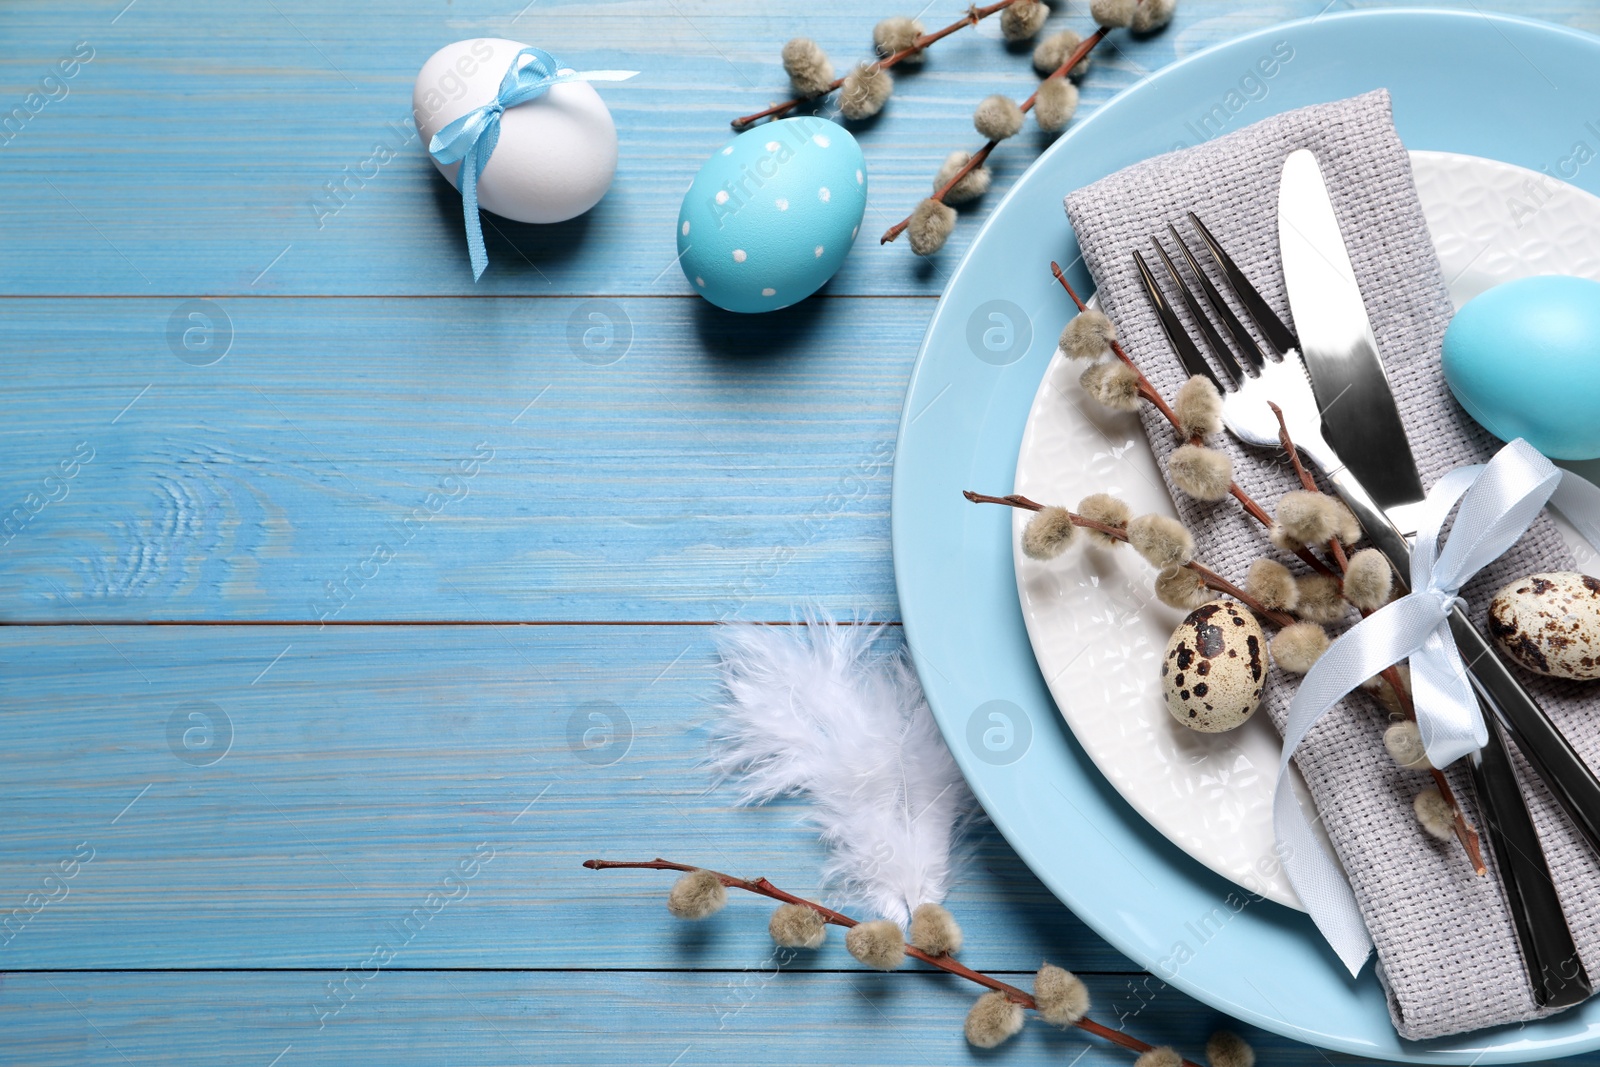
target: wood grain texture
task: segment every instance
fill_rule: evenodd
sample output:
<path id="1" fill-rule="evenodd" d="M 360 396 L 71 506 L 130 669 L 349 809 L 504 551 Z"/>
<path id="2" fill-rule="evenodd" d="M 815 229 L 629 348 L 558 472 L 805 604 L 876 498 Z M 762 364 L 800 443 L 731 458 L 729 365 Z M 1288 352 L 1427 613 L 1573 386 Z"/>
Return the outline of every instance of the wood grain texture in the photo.
<path id="1" fill-rule="evenodd" d="M 944 975 L 909 973 L 792 974 L 759 958 L 747 968 L 718 974 L 582 973 L 499 974 L 382 970 L 363 983 L 352 978 L 342 1011 L 326 1017 L 328 972 L 9 975 L 0 1005 L 0 1062 L 40 1067 L 85 1063 L 219 1065 L 295 1065 L 412 1062 L 425 1064 L 546 1065 L 638 1064 L 642 1067 L 697 1067 L 755 1062 L 811 1067 L 903 1067 L 971 1062 L 1090 1067 L 1127 1067 L 1133 1060 L 1124 1050 L 1034 1021 L 1011 1043 L 981 1059 L 965 1045 L 960 1025 L 975 987 Z M 1216 1027 L 1236 1025 L 1170 989 L 1121 976 L 1089 976 L 1088 982 L 1099 1018 L 1124 1023 L 1155 1042 L 1170 1042 L 1199 1060 L 1206 1038 Z M 1288 1042 L 1245 1029 L 1266 1063 L 1301 1062 Z M 1364 1062 L 1331 1055 L 1318 1065 Z"/>
<path id="2" fill-rule="evenodd" d="M 12 621 L 108 619 L 437 620 L 713 620 L 726 617 L 784 619 L 808 597 L 839 613 L 896 614 L 887 532 L 894 436 L 905 383 L 931 300 L 819 300 L 763 318 L 772 335 L 756 337 L 700 300 L 222 299 L 206 311 L 232 350 L 209 367 L 178 360 L 165 341 L 173 299 L 0 301 L 8 339 L 29 357 L 0 364 L 0 617 Z M 60 464 L 87 455 L 70 478 Z"/>
<path id="3" fill-rule="evenodd" d="M 804 602 L 892 621 L 897 616 L 887 534 L 889 475 L 903 388 L 935 297 L 994 204 L 1046 142 L 1030 131 L 995 154 L 996 192 L 969 209 L 945 252 L 927 262 L 871 239 L 916 203 L 949 150 L 975 147 L 970 108 L 990 91 L 1022 97 L 1034 87 L 1025 49 L 1006 49 L 992 24 L 944 41 L 877 120 L 855 128 L 869 161 L 870 199 L 860 244 L 819 298 L 759 319 L 722 314 L 692 296 L 674 261 L 677 204 L 700 162 L 729 136 L 726 120 L 786 94 L 776 53 L 793 34 L 816 36 L 841 68 L 866 52 L 878 11 L 834 0 L 756 6 L 715 0 L 198 3 L 194 0 L 14 0 L 0 8 L 0 256 L 0 622 L 0 748 L 0 906 L 30 912 L 0 935 L 0 1064 L 170 1063 L 917 1064 L 977 1061 L 958 1032 L 972 990 L 940 975 L 862 975 L 837 942 L 773 975 L 762 901 L 742 900 L 698 928 L 665 916 L 665 875 L 582 871 L 587 856 L 668 853 L 815 893 L 820 850 L 791 807 L 739 810 L 699 770 L 715 683 L 710 629 L 718 618 L 785 620 Z M 640 78 L 602 90 L 618 122 L 622 158 L 613 192 L 583 219 L 542 229 L 488 219 L 489 273 L 471 284 L 458 201 L 405 128 L 414 71 L 441 44 L 483 34 L 549 46 L 578 67 L 637 67 Z M 1220 1018 L 1140 974 L 1056 903 L 991 830 L 952 897 L 977 965 L 1029 972 L 1043 955 L 1092 976 L 1101 1016 L 1194 1053 Z M 1324 0 L 1184 0 L 1174 27 L 1142 41 L 1115 34 L 1083 86 L 1083 115 L 1155 68 L 1245 31 L 1329 9 Z M 1126 1054 L 1034 1028 L 1001 1054 L 1010 1063 L 1127 1064 Z M 319 1028 L 329 983 L 360 972 L 380 937 L 403 940 L 395 960 Z M 1589 0 L 1536 0 L 1514 11 L 1600 31 Z M 1255 1033 L 1264 1064 L 1345 1061 Z M 380 143 L 396 155 L 334 201 L 326 191 L 373 158 Z M 1049 27 L 1088 27 L 1076 0 Z M 76 73 L 55 86 L 42 80 L 77 55 Z M 922 13 L 931 25 L 958 15 L 954 2 Z M 335 626 L 238 625 L 326 618 Z"/>
<path id="4" fill-rule="evenodd" d="M 93 854 L 71 877 L 47 883 L 58 896 L 1 941 L 0 968 L 346 967 L 360 963 L 374 938 L 409 929 L 405 966 L 741 968 L 769 951 L 766 901 L 747 896 L 698 929 L 674 921 L 663 906 L 671 874 L 581 869 L 584 858 L 672 858 L 771 879 L 792 891 L 816 895 L 822 850 L 792 804 L 743 809 L 696 768 L 707 753 L 717 659 L 709 627 L 108 627 L 0 628 L 0 664 L 10 685 L 1 713 L 0 904 L 21 905 L 83 843 Z M 1011 970 L 1034 967 L 1044 957 L 1087 970 L 1125 969 L 1127 963 L 1056 904 L 991 828 L 949 903 L 967 925 L 969 963 Z M 798 966 L 833 968 L 852 964 L 839 939 Z M 434 891 L 450 902 L 423 913 L 426 931 L 407 926 Z M 470 878 L 450 875 L 483 846 L 489 851 Z M 888 629 L 884 648 L 899 648 L 898 628 Z"/>
<path id="5" fill-rule="evenodd" d="M 78 41 L 87 41 L 95 56 L 69 84 L 69 95 L 44 107 L 5 147 L 8 240 L 0 254 L 1 288 L 29 293 L 363 293 L 690 294 L 676 261 L 675 223 L 681 197 L 704 159 L 731 136 L 728 120 L 788 94 L 777 53 L 787 37 L 807 32 L 820 38 L 842 68 L 868 55 L 876 12 L 850 5 L 755 8 L 729 0 L 543 2 L 531 8 L 494 1 L 324 4 L 287 0 L 268 5 L 136 5 L 113 24 L 120 2 L 9 4 L 0 15 L 0 35 L 13 44 L 1 93 L 18 98 Z M 640 69 L 640 77 L 602 90 L 620 130 L 620 166 L 612 191 L 595 210 L 569 223 L 540 228 L 493 218 L 485 228 L 492 268 L 475 287 L 465 260 L 459 196 L 435 171 L 408 127 L 412 84 L 424 59 L 448 40 L 503 35 L 548 47 L 576 66 Z M 974 141 L 970 108 L 991 90 L 1024 98 L 1036 83 L 1025 50 L 1005 48 L 993 23 L 945 41 L 924 71 L 904 76 L 890 113 L 858 130 L 869 160 L 870 198 L 861 241 L 828 290 L 834 294 L 938 293 L 965 240 L 934 264 L 920 263 L 902 246 L 879 250 L 872 239 L 924 196 L 943 156 Z M 1180 33 L 1121 44 L 1087 85 L 1089 103 L 1099 102 L 1174 56 Z M 1031 132 L 996 162 L 1003 177 L 1019 175 L 1045 141 Z M 107 143 L 117 146 L 92 166 L 60 167 L 62 156 Z M 336 213 L 319 212 L 329 182 L 347 189 Z M 399 149 L 393 162 L 370 167 L 377 143 Z M 1056 17 L 1060 26 L 1088 27 L 1086 8 Z M 947 22 L 964 9 L 951 1 L 927 14 Z"/>

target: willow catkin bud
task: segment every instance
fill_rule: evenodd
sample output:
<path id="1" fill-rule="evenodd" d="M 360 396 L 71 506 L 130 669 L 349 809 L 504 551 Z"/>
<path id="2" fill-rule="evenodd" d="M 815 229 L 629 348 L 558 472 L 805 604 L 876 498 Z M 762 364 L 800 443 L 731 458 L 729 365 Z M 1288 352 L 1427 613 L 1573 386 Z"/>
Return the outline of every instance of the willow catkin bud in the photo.
<path id="1" fill-rule="evenodd" d="M 1040 1017 L 1052 1025 L 1063 1027 L 1075 1024 L 1087 1014 L 1090 1004 L 1089 992 L 1080 978 L 1060 967 L 1045 963 L 1040 968 L 1035 979 L 1033 992 Z"/>
<path id="2" fill-rule="evenodd" d="M 1067 510 L 1059 507 L 1047 507 L 1033 515 L 1025 525 L 1021 539 L 1021 547 L 1024 555 L 1037 560 L 1049 560 L 1061 555 L 1075 540 L 1078 530 Z"/>
<path id="3" fill-rule="evenodd" d="M 1441 841 L 1450 841 L 1455 837 L 1454 822 L 1454 811 L 1436 786 L 1429 786 L 1416 795 L 1413 806 L 1417 820 L 1428 834 Z"/>
<path id="4" fill-rule="evenodd" d="M 973 120 L 977 132 L 988 141 L 1000 141 L 1010 138 L 1020 131 L 1024 122 L 1024 115 L 1017 103 L 1005 95 L 993 94 L 981 101 L 975 110 Z"/>
<path id="5" fill-rule="evenodd" d="M 1082 360 L 1093 359 L 1106 352 L 1117 337 L 1115 327 L 1109 317 L 1097 309 L 1090 308 L 1082 311 L 1067 323 L 1061 334 L 1058 342 L 1061 349 L 1069 358 Z"/>
<path id="6" fill-rule="evenodd" d="M 1387 604 L 1393 589 L 1393 571 L 1387 558 L 1376 548 L 1369 548 L 1358 551 L 1350 557 L 1343 581 L 1343 595 L 1353 606 L 1365 611 L 1375 611 Z"/>
<path id="7" fill-rule="evenodd" d="M 1125 531 L 1133 511 L 1124 501 L 1105 493 L 1096 493 L 1084 498 L 1079 504 L 1076 512 L 1084 518 Z M 1121 540 L 1092 528 L 1082 527 L 1082 531 L 1090 543 L 1101 547 L 1114 548 L 1122 544 Z"/>
<path id="8" fill-rule="evenodd" d="M 1407 769 L 1428 770 L 1432 768 L 1416 722 L 1408 720 L 1391 725 L 1386 729 L 1383 739 L 1386 750 L 1399 766 Z"/>
<path id="9" fill-rule="evenodd" d="M 815 949 L 823 944 L 826 934 L 826 924 L 821 915 L 813 909 L 802 905 L 785 903 L 776 908 L 769 920 L 769 933 L 773 941 L 781 947 Z"/>
<path id="10" fill-rule="evenodd" d="M 849 929 L 846 936 L 846 946 L 851 955 L 866 966 L 885 971 L 894 970 L 902 964 L 905 958 L 905 948 L 903 936 L 898 925 L 890 920 L 876 920 L 861 923 Z"/>
<path id="11" fill-rule="evenodd" d="M 1137 410 L 1141 399 L 1137 373 L 1118 358 L 1089 365 L 1080 376 L 1079 380 L 1087 395 L 1099 404 L 1115 411 L 1130 412 Z"/>
<path id="12" fill-rule="evenodd" d="M 1245 591 L 1268 610 L 1293 611 L 1298 602 L 1299 590 L 1294 577 L 1287 567 L 1276 561 L 1264 558 L 1253 562 L 1246 576 Z"/>
<path id="13" fill-rule="evenodd" d="M 1091 17 L 1098 25 L 1110 28 L 1125 28 L 1131 26 L 1139 4 L 1139 0 L 1091 0 Z"/>
<path id="14" fill-rule="evenodd" d="M 1136 33 L 1149 33 L 1162 28 L 1170 22 L 1176 7 L 1176 0 L 1140 0 L 1130 21 L 1130 28 Z"/>
<path id="15" fill-rule="evenodd" d="M 1215 598 L 1215 594 L 1206 586 L 1200 576 L 1190 568 L 1180 567 L 1171 567 L 1159 572 L 1154 584 L 1155 593 L 1162 603 L 1179 610 L 1190 611 Z"/>
<path id="16" fill-rule="evenodd" d="M 1042 28 L 1049 14 L 1048 8 L 1039 0 L 1017 0 L 1001 12 L 1001 28 L 1004 38 L 1011 42 L 1023 41 L 1034 37 Z"/>
<path id="17" fill-rule="evenodd" d="M 919 256 L 927 256 L 936 253 L 943 247 L 954 228 L 957 216 L 955 209 L 935 199 L 927 198 L 918 203 L 911 216 L 907 229 L 912 251 Z"/>
<path id="18" fill-rule="evenodd" d="M 913 946 L 932 956 L 952 955 L 959 951 L 963 942 L 963 934 L 959 925 L 949 911 L 937 903 L 925 902 L 913 910 L 908 939 Z"/>
<path id="19" fill-rule="evenodd" d="M 1406 702 L 1394 685 L 1381 673 L 1368 678 L 1361 683 L 1361 688 L 1374 697 L 1387 713 L 1393 722 L 1411 713 Z M 1393 666 L 1393 670 L 1399 679 L 1399 684 L 1409 696 L 1410 677 L 1408 664 L 1401 663 Z"/>
<path id="20" fill-rule="evenodd" d="M 1196 437 L 1204 437 L 1221 430 L 1223 403 L 1216 385 L 1210 380 L 1199 374 L 1189 378 L 1179 389 L 1175 397 L 1174 412 L 1177 417 L 1179 435 L 1186 440 Z"/>
<path id="21" fill-rule="evenodd" d="M 845 78 L 840 90 L 838 101 L 842 117 L 854 121 L 870 118 L 880 111 L 893 92 L 893 79 L 887 71 L 874 64 L 864 62 L 856 66 Z"/>
<path id="22" fill-rule="evenodd" d="M 1195 545 L 1192 535 L 1179 521 L 1166 516 L 1148 514 L 1132 519 L 1128 526 L 1129 543 L 1153 566 L 1160 570 L 1182 566 L 1192 559 Z"/>
<path id="23" fill-rule="evenodd" d="M 1273 660 L 1284 671 L 1294 674 L 1306 674 L 1329 647 L 1329 638 L 1321 626 L 1311 622 L 1297 622 L 1282 629 L 1268 644 Z"/>
<path id="24" fill-rule="evenodd" d="M 986 165 L 980 165 L 970 170 L 946 192 L 943 199 L 946 203 L 953 204 L 963 203 L 981 196 L 989 190 L 993 174 Z M 949 154 L 933 180 L 933 191 L 937 192 L 971 160 L 972 152 L 956 149 Z"/>
<path id="25" fill-rule="evenodd" d="M 1347 616 L 1349 608 L 1343 597 L 1339 579 L 1320 573 L 1313 573 L 1297 577 L 1298 596 L 1295 611 L 1303 620 L 1319 623 L 1330 623 L 1339 622 Z"/>
<path id="26" fill-rule="evenodd" d="M 1290 536 L 1281 524 L 1274 522 L 1268 532 L 1268 539 L 1276 547 L 1288 554 L 1294 554 L 1306 547 L 1304 543 Z"/>
<path id="27" fill-rule="evenodd" d="M 1041 40 L 1032 52 L 1032 62 L 1037 73 L 1042 77 L 1048 78 L 1062 66 L 1082 43 L 1082 36 L 1070 29 L 1056 32 Z M 1088 71 L 1092 54 L 1085 56 L 1066 73 L 1069 77 L 1080 78 Z"/>
<path id="28" fill-rule="evenodd" d="M 903 17 L 892 17 L 880 21 L 874 28 L 873 37 L 875 50 L 880 57 L 888 57 L 911 47 L 924 32 L 923 24 L 915 18 Z M 908 65 L 920 64 L 925 59 L 925 51 L 910 52 L 900 63 Z"/>
<path id="29" fill-rule="evenodd" d="M 1297 490 L 1285 494 L 1277 501 L 1276 520 L 1286 536 L 1302 545 L 1324 545 L 1339 533 L 1343 522 L 1337 501 L 1322 493 L 1303 490 Z"/>
<path id="30" fill-rule="evenodd" d="M 834 69 L 825 51 L 813 40 L 803 37 L 796 37 L 784 44 L 781 55 L 783 65 L 797 95 L 804 97 L 814 96 L 826 92 L 834 79 Z"/>
<path id="31" fill-rule="evenodd" d="M 1228 1031 L 1217 1031 L 1211 1035 L 1206 1044 L 1206 1056 L 1209 1067 L 1255 1067 L 1256 1057 L 1254 1049 L 1238 1035 Z"/>
<path id="32" fill-rule="evenodd" d="M 1233 480 L 1231 460 L 1225 453 L 1199 445 L 1185 444 L 1173 451 L 1168 460 L 1168 471 L 1175 486 L 1188 495 L 1202 501 L 1219 501 L 1229 496 Z"/>
<path id="33" fill-rule="evenodd" d="M 683 874 L 670 889 L 667 905 L 670 912 L 676 917 L 691 920 L 703 919 L 719 911 L 727 902 L 726 889 L 714 873 L 703 870 L 694 870 Z"/>
<path id="34" fill-rule="evenodd" d="M 989 991 L 980 996 L 969 1011 L 964 1027 L 967 1040 L 976 1047 L 987 1049 L 996 1047 L 1020 1031 L 1025 1023 L 1023 1008 L 998 991 Z"/>
<path id="35" fill-rule="evenodd" d="M 1064 128 L 1075 114 L 1079 101 L 1079 91 L 1074 84 L 1059 75 L 1045 79 L 1037 91 L 1033 112 L 1037 124 L 1042 131 L 1049 133 L 1058 132 Z"/>
<path id="36" fill-rule="evenodd" d="M 1183 1059 L 1173 1048 L 1166 1046 L 1159 1046 L 1142 1053 L 1134 1062 L 1134 1067 L 1182 1067 Z"/>

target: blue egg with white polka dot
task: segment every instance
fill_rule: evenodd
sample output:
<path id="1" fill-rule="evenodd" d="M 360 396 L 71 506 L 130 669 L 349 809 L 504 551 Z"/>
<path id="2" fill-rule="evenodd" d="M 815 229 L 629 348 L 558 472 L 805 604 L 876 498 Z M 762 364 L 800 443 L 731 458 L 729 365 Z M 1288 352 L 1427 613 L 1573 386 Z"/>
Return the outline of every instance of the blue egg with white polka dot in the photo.
<path id="1" fill-rule="evenodd" d="M 716 306 L 743 314 L 770 311 L 794 304 L 815 292 L 838 270 L 858 234 L 866 203 L 867 187 L 864 157 L 853 136 L 839 125 L 817 117 L 798 117 L 759 125 L 733 138 L 704 164 L 684 198 L 678 222 L 678 259 L 692 288 Z"/>

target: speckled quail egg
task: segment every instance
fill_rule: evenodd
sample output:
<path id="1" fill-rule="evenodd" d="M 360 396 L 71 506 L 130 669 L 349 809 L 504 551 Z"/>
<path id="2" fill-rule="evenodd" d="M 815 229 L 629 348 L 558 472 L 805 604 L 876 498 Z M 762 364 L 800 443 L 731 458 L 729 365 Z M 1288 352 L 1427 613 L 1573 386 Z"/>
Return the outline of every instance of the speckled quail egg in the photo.
<path id="1" fill-rule="evenodd" d="M 1538 674 L 1567 679 L 1588 680 L 1600 678 L 1600 579 L 1580 573 L 1550 572 L 1530 575 L 1508 584 L 1497 593 L 1489 608 L 1489 631 L 1501 649 L 1515 662 Z"/>
<path id="2" fill-rule="evenodd" d="M 1175 630 L 1167 646 L 1161 670 L 1168 710 L 1177 721 L 1198 732 L 1215 733 L 1234 729 L 1253 715 L 1259 703 L 1266 675 L 1267 645 L 1255 616 L 1232 601 L 1220 600 L 1205 604 L 1189 613 Z"/>

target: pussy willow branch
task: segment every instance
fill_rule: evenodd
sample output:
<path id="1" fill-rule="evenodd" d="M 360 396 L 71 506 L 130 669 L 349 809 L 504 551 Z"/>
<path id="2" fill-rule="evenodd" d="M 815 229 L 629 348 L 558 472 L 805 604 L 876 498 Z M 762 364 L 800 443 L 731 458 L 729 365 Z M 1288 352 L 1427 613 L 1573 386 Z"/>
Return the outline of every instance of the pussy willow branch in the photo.
<path id="1" fill-rule="evenodd" d="M 973 170 L 983 165 L 999 142 L 991 139 L 981 148 L 937 190 L 932 195 L 932 199 L 942 202 L 952 189 Z M 1081 43 L 1049 77 L 1063 77 L 1092 52 L 1109 31 L 1109 27 L 1101 26 Z M 909 215 L 884 232 L 880 239 L 880 244 L 892 242 L 909 226 L 911 219 Z M 1035 106 L 1039 90 L 1037 90 L 1018 106 L 1025 115 Z"/>
<path id="2" fill-rule="evenodd" d="M 1431 774 L 1442 798 L 1451 806 L 1455 833 L 1479 877 L 1485 876 L 1487 872 L 1481 851 L 1479 836 L 1469 822 L 1443 771 L 1430 767 Z M 1313 477 L 1302 463 L 1280 407 L 1268 402 L 1278 421 L 1280 446 L 1288 455 L 1305 491 L 1321 493 Z M 1405 717 L 1415 722 L 1415 709 L 1412 697 L 1399 673 L 1396 665 L 1389 665 L 1379 672 L 1381 677 L 1393 690 Z M 1343 574 L 1349 566 L 1347 556 L 1337 537 L 1329 541 L 1330 552 Z M 1364 609 L 1358 609 L 1364 618 L 1372 613 Z"/>
<path id="3" fill-rule="evenodd" d="M 1152 403 L 1176 430 L 1180 425 L 1177 416 L 1144 374 L 1142 370 L 1117 341 L 1113 340 L 1110 345 L 1112 353 L 1137 374 L 1140 394 Z M 1229 493 L 1236 499 L 1247 514 L 1267 529 L 1272 529 L 1273 518 L 1234 481 L 1229 484 Z M 1052 274 L 1080 311 L 1087 310 L 1087 305 L 1071 285 L 1057 262 L 1051 261 Z M 1295 554 L 1313 569 L 1331 577 L 1340 576 L 1306 548 L 1299 548 Z M 1198 438 L 1190 438 L 1191 443 L 1199 444 Z"/>
<path id="4" fill-rule="evenodd" d="M 1278 423 L 1280 448 L 1286 453 L 1305 491 L 1315 493 L 1321 492 L 1314 479 L 1302 462 L 1287 427 L 1284 415 L 1278 404 L 1269 401 L 1268 405 L 1273 412 Z M 1338 537 L 1331 537 L 1328 543 L 1329 552 L 1342 574 L 1348 570 L 1348 557 Z"/>
<path id="5" fill-rule="evenodd" d="M 764 878 L 749 880 L 709 870 L 725 887 L 738 889 L 782 902 L 810 908 L 830 924 L 848 928 L 858 925 L 858 921 L 835 910 L 780 889 Z M 907 944 L 905 950 L 908 955 L 932 966 L 1004 994 L 1010 1000 L 1029 1010 L 1037 1010 L 1037 1002 L 1026 991 L 968 967 L 949 956 L 933 956 Z M 617 861 L 590 858 L 582 865 L 590 870 L 631 869 L 665 870 L 687 872 L 705 869 L 658 858 L 650 861 Z M 1150 1052 L 1154 1046 L 1130 1035 L 1084 1017 L 1074 1024 L 1078 1028 L 1136 1053 Z M 1185 1058 L 1182 1067 L 1199 1067 Z"/>
<path id="6" fill-rule="evenodd" d="M 1265 607 L 1260 602 L 1216 572 L 1195 561 L 1181 565 L 1196 574 L 1208 588 L 1234 598 L 1280 627 L 1292 624 L 1296 620 L 1286 613 Z M 969 502 L 1002 505 L 1022 510 L 1041 511 L 1045 506 L 1024 496 L 1013 494 L 1000 497 L 964 490 L 963 495 Z M 1128 532 L 1120 527 L 1107 525 L 1069 511 L 1068 515 L 1073 525 L 1099 532 L 1124 543 L 1129 541 Z"/>
<path id="7" fill-rule="evenodd" d="M 1112 353 L 1137 374 L 1139 394 L 1157 408 L 1175 429 L 1180 425 L 1177 415 L 1119 343 L 1113 339 L 1110 344 Z M 1270 526 L 1272 519 L 1256 503 L 1242 492 L 1236 484 L 1231 484 L 1230 490 L 1250 514 L 1264 524 Z M 1050 261 L 1053 275 L 1081 313 L 1088 309 L 1086 304 L 1068 281 L 1058 263 Z"/>
<path id="8" fill-rule="evenodd" d="M 998 0 L 998 2 L 982 7 L 970 7 L 964 16 L 941 29 L 918 37 L 908 47 L 869 64 L 870 69 L 885 70 L 924 50 L 930 45 L 967 26 L 972 25 L 1012 5 L 1017 0 Z M 809 96 L 797 97 L 769 107 L 761 111 L 732 120 L 730 125 L 735 129 L 743 129 L 764 118 L 775 118 L 807 102 L 827 95 L 840 87 L 846 79 L 842 76 L 833 80 L 822 92 Z"/>

